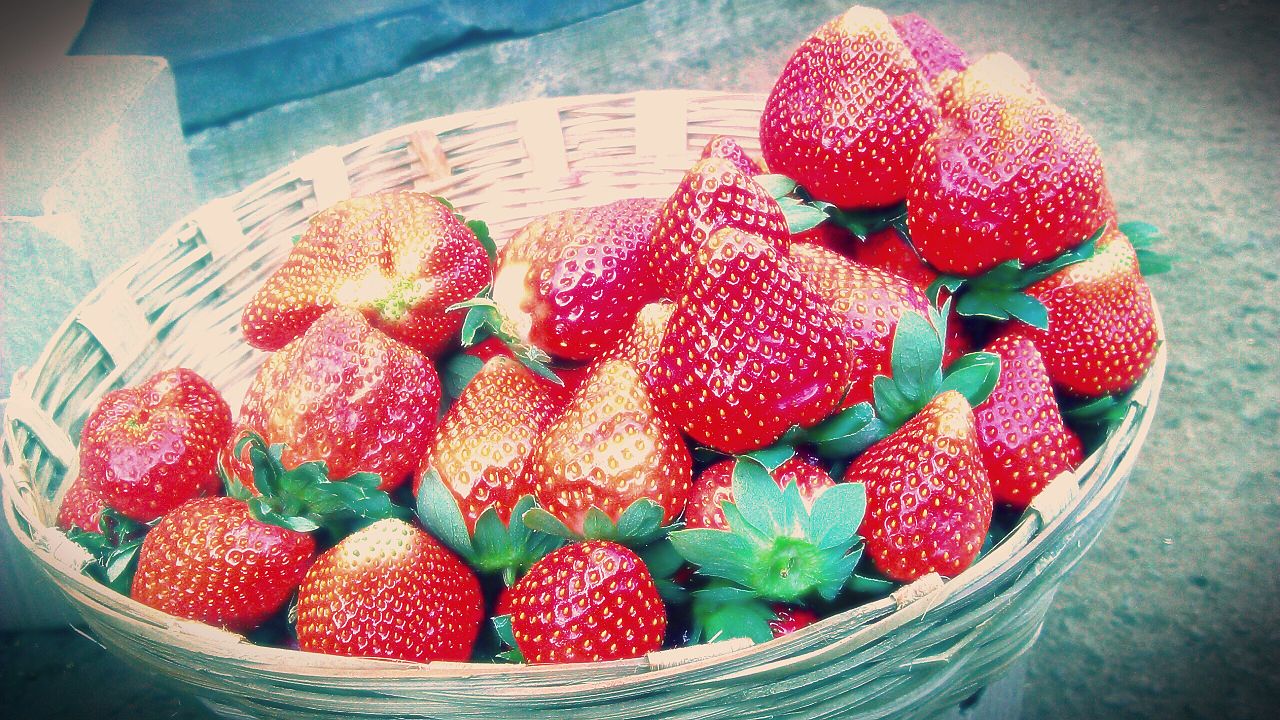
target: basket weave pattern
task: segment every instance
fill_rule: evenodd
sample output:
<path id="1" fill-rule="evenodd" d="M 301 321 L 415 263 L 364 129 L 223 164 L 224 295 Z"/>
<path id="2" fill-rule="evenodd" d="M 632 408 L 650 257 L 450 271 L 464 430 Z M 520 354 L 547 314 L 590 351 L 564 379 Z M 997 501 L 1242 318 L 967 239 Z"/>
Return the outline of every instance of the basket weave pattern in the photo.
<path id="1" fill-rule="evenodd" d="M 567 668 L 439 663 L 426 665 L 306 654 L 249 644 L 237 635 L 159 613 L 114 593 L 79 572 L 88 556 L 52 527 L 57 506 L 77 471 L 76 441 L 83 421 L 101 395 L 167 366 L 186 365 L 211 380 L 235 408 L 265 355 L 243 343 L 238 324 L 242 306 L 283 259 L 313 213 L 347 197 L 411 188 L 448 197 L 464 215 L 485 220 L 500 243 L 531 218 L 548 212 L 631 197 L 666 197 L 712 135 L 730 135 L 754 153 L 761 95 L 663 91 L 541 100 L 410 124 L 347 146 L 318 150 L 232 196 L 213 201 L 182 220 L 84 300 L 51 341 L 37 364 L 16 380 L 4 423 L 2 463 L 5 519 L 110 650 L 187 686 L 228 717 L 285 718 L 510 718 L 529 713 L 568 718 L 930 717 L 965 698 L 1004 670 L 1034 643 L 1057 586 L 1096 538 L 1115 507 L 1152 417 L 1164 370 L 1164 350 L 1136 394 L 1125 421 L 1078 471 L 1056 478 L 1002 543 L 963 574 L 945 583 L 931 575 L 893 594 L 762 646 L 736 641 L 658 652 L 633 660 Z"/>

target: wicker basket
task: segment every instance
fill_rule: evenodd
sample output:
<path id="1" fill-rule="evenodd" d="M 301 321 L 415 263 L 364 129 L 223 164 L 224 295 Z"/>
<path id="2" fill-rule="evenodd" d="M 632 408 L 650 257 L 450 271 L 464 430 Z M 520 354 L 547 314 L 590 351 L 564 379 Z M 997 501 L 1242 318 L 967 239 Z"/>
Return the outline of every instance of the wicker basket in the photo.
<path id="1" fill-rule="evenodd" d="M 486 220 L 500 240 L 542 212 L 633 196 L 666 197 L 709 137 L 726 133 L 754 151 L 761 96 L 667 91 L 541 100 L 413 123 L 345 147 L 325 147 L 234 195 L 211 202 L 183 220 L 91 294 L 61 327 L 36 364 L 17 379 L 3 425 L 4 510 L 12 529 L 109 650 L 172 679 L 230 718 L 510 718 L 528 715 L 563 718 L 923 718 L 950 708 L 1002 673 L 1034 643 L 1057 586 L 1090 546 L 1112 514 L 1152 418 L 1165 367 L 1164 351 L 1136 393 L 1126 419 L 1078 471 L 1055 479 L 1002 543 L 963 574 L 947 582 L 929 576 L 886 597 L 761 646 L 735 641 L 653 653 L 638 659 L 569 667 L 397 662 L 324 656 L 252 645 L 237 635 L 167 616 L 114 593 L 79 572 L 88 556 L 51 526 L 62 495 L 77 471 L 76 439 L 84 419 L 100 395 L 169 365 L 191 366 L 224 390 L 234 409 L 264 355 L 242 342 L 238 322 L 242 306 L 286 253 L 312 213 L 348 196 L 411 188 L 448 196 L 465 214 Z"/>

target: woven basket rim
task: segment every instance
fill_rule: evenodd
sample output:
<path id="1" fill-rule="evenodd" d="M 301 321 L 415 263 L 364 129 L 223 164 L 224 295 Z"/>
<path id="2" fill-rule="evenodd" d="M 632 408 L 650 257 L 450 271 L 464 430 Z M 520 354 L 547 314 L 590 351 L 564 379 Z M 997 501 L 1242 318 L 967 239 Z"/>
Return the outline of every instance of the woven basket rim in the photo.
<path id="1" fill-rule="evenodd" d="M 239 635 L 164 614 L 111 591 L 76 570 L 67 545 L 48 521 L 51 503 L 34 488 L 15 433 L 21 420 L 13 415 L 14 403 L 6 407 L 3 444 L 5 455 L 0 471 L 3 480 L 5 518 L 11 530 L 83 613 L 102 614 L 139 628 L 162 628 L 171 635 L 174 648 L 199 658 L 207 646 L 255 671 L 304 678 L 343 676 L 378 678 L 463 679 L 481 676 L 517 677 L 523 681 L 510 690 L 530 699 L 607 688 L 613 690 L 704 671 L 730 670 L 719 676 L 724 682 L 764 676 L 796 662 L 816 662 L 854 642 L 887 634 L 955 599 L 980 589 L 975 583 L 1025 570 L 1035 559 L 1035 550 L 1099 504 L 1099 495 L 1119 493 L 1152 420 L 1165 373 L 1168 349 L 1162 341 L 1152 367 L 1135 391 L 1128 419 L 1074 472 L 1055 479 L 1044 503 L 1034 504 L 1010 533 L 1024 543 L 1012 552 L 1001 552 L 1001 545 L 958 576 L 943 582 L 931 575 L 882 600 L 845 611 L 789 636 L 754 646 L 733 642 L 662 651 L 643 658 L 573 666 L 584 679 L 573 681 L 563 675 L 564 665 L 536 666 L 436 662 L 424 664 L 369 658 L 342 658 L 250 644 Z M 432 118 L 383 131 L 362 140 L 325 151 L 343 158 L 417 132 L 475 125 L 502 113 L 520 116 L 531 109 L 601 104 L 640 97 L 697 99 L 712 98 L 758 106 L 764 100 L 761 94 L 687 90 L 663 90 L 537 99 L 494 108 Z M 73 309 L 31 369 L 15 377 L 13 395 L 21 401 L 39 402 L 29 396 L 36 377 L 49 371 L 56 339 L 68 333 L 78 315 L 104 291 L 139 272 L 140 258 L 133 258 Z M 190 225 L 194 217 L 209 208 L 239 206 L 299 166 L 298 162 L 213 202 L 178 221 L 148 249 L 161 246 Z M 790 656 L 787 651 L 844 623 L 855 628 L 833 643 Z M 742 668 L 741 664 L 766 654 L 775 659 Z"/>

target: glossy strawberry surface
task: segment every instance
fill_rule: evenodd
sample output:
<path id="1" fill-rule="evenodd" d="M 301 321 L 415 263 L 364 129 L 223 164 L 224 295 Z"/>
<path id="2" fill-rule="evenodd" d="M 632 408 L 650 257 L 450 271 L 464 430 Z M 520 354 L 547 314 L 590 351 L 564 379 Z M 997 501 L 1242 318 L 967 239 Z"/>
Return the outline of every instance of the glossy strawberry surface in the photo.
<path id="1" fill-rule="evenodd" d="M 907 194 L 909 173 L 924 141 L 939 123 L 937 102 L 915 58 L 883 12 L 857 5 L 816 30 L 789 58 L 767 100 L 759 123 L 762 151 L 770 171 L 790 176 L 816 198 L 844 208 L 871 208 L 898 204 Z"/>
<path id="2" fill-rule="evenodd" d="M 988 55 L 952 80 L 942 96 L 944 123 L 926 140 L 911 174 L 908 218 L 914 245 L 924 259 L 938 271 L 967 276 L 978 274 L 1010 259 L 1029 265 L 1045 261 L 1079 245 L 1099 229 L 1114 213 L 1107 187 L 1099 147 L 1074 117 L 1050 102 L 1013 60 L 1003 55 Z"/>
<path id="3" fill-rule="evenodd" d="M 434 440 L 422 461 L 419 480 L 423 472 L 434 470 L 457 501 L 468 530 L 474 533 L 476 520 L 485 509 L 493 507 L 503 522 L 509 522 L 512 509 L 521 496 L 534 494 L 528 463 L 537 436 L 559 410 L 562 403 L 561 391 L 510 358 L 499 356 L 488 361 L 463 391 L 444 417 Z"/>
<path id="4" fill-rule="evenodd" d="M 217 494 L 221 487 L 216 469 L 217 457 L 232 433 L 231 409 L 211 383 L 190 369 L 178 368 L 159 372 L 138 385 L 115 390 L 103 396 L 85 422 L 80 439 L 80 472 L 95 492 L 100 493 L 107 504 L 136 521 L 149 522 L 195 497 Z"/>
<path id="5" fill-rule="evenodd" d="M 245 501 L 228 497 L 213 497 L 194 500 L 167 514 L 146 536 L 140 551 L 130 596 L 146 605 L 179 617 L 242 632 L 252 629 L 283 608 L 309 568 L 315 552 L 315 543 L 310 535 L 254 520 Z"/>
<path id="6" fill-rule="evenodd" d="M 646 266 L 648 247 L 661 202 L 650 199 L 625 199 L 601 206 L 566 210 L 540 217 L 521 229 L 504 248 L 495 280 L 494 298 L 522 338 L 558 357 L 588 361 L 623 336 L 640 307 L 658 298 L 659 291 Z"/>
<path id="7" fill-rule="evenodd" d="M 685 516 L 685 527 L 692 528 L 728 529 L 721 502 L 733 502 L 732 481 L 734 460 L 724 460 L 711 465 L 701 472 L 693 484 Z M 782 487 L 794 482 L 808 507 L 827 488 L 834 486 L 835 482 L 823 468 L 812 461 L 797 456 L 789 459 L 777 467 L 770 475 Z"/>
<path id="8" fill-rule="evenodd" d="M 440 382 L 432 362 L 419 352 L 372 327 L 360 313 L 340 307 L 319 319 L 300 337 L 267 359 L 249 386 L 239 420 L 264 438 L 268 444 L 285 443 L 282 460 L 287 468 L 312 460 L 326 461 L 331 479 L 340 479 L 361 471 L 380 474 L 382 490 L 392 490 L 411 476 L 434 436 L 440 402 Z M 252 483 L 252 475 L 240 461 L 234 467 L 245 485 Z"/>
<path id="9" fill-rule="evenodd" d="M 350 198 L 316 214 L 283 263 L 260 288 L 242 313 L 241 325 L 248 343 L 263 350 L 278 350 L 303 333 L 314 321 L 336 306 L 356 309 L 380 330 L 428 354 L 438 353 L 460 328 L 464 314 L 446 312 L 453 304 L 471 298 L 492 281 L 492 267 L 487 253 L 472 231 L 446 206 L 426 193 L 398 192 Z"/>
<path id="10" fill-rule="evenodd" d="M 468 567 L 425 532 L 404 521 L 392 519 L 377 522 L 349 536 L 317 558 L 297 591 L 297 637 L 303 651 L 346 656 L 389 658 L 423 662 L 438 660 L 463 661 L 469 659 L 485 610 L 478 579 Z"/>
<path id="11" fill-rule="evenodd" d="M 891 23 L 918 63 L 925 76 L 936 89 L 939 80 L 945 80 L 953 74 L 964 71 L 970 63 L 964 51 L 947 38 L 942 32 L 926 19 L 915 13 L 908 13 L 889 18 Z"/>
<path id="12" fill-rule="evenodd" d="M 84 476 L 80 475 L 74 479 L 60 503 L 55 526 L 64 531 L 73 527 L 92 532 L 101 532 L 100 514 L 105 504 L 105 500 L 102 494 L 94 488 Z"/>
<path id="13" fill-rule="evenodd" d="M 744 173 L 730 161 L 718 156 L 698 161 L 685 173 L 675 191 L 663 204 L 649 247 L 648 268 L 666 299 L 677 300 L 684 293 L 697 257 L 717 229 L 729 227 L 756 235 L 773 244 L 780 254 L 785 254 L 790 243 L 790 233 L 780 206 L 756 181 Z"/>
<path id="14" fill-rule="evenodd" d="M 700 155 L 701 158 L 719 157 L 729 161 L 744 174 L 753 177 L 763 173 L 763 170 L 755 158 L 751 157 L 743 147 L 734 138 L 723 135 L 717 135 L 712 137 L 704 147 Z"/>
<path id="15" fill-rule="evenodd" d="M 933 571 L 950 578 L 967 568 L 979 553 L 990 524 L 993 507 L 991 485 L 983 465 L 970 406 L 961 394 L 951 391 L 939 395 L 906 424 L 856 458 L 845 471 L 844 481 L 864 483 L 868 506 L 858 533 L 865 539 L 867 551 L 877 570 L 894 581 L 909 582 Z"/>
<path id="16" fill-rule="evenodd" d="M 1000 377 L 990 396 L 974 409 L 975 429 L 995 501 L 1024 509 L 1046 485 L 1060 473 L 1075 469 L 1083 460 L 1081 440 L 1065 425 L 1042 358 L 1031 340 L 1016 333 L 1005 333 L 990 343 L 983 349 L 1000 357 Z"/>
<path id="17" fill-rule="evenodd" d="M 1159 337 L 1154 304 L 1150 290 L 1140 272 L 1134 248 L 1122 232 L 1109 226 L 1091 259 L 1068 267 L 1028 287 L 1025 293 L 1043 302 L 1048 311 L 1049 325 L 1045 331 L 1020 324 L 1019 329 L 1034 341 L 1055 385 L 1070 395 L 1092 397 L 1127 391 L 1139 381 L 1155 358 Z"/>
<path id="18" fill-rule="evenodd" d="M 588 509 L 595 506 L 616 522 L 627 508 L 642 497 L 651 500 L 663 509 L 663 524 L 669 524 L 683 512 L 688 497 L 692 461 L 678 429 L 657 412 L 642 374 L 630 363 L 623 360 L 608 360 L 595 367 L 567 402 L 561 415 L 549 424 L 539 438 L 530 462 L 538 504 L 574 531 L 581 533 Z"/>
<path id="19" fill-rule="evenodd" d="M 652 577 L 644 563 L 634 552 L 611 541 L 590 541 L 564 547 L 544 557 L 513 587 L 510 598 L 511 625 L 514 636 L 527 661 L 534 664 L 593 662 L 638 657 L 661 647 L 667 623 L 665 607 Z"/>
<path id="20" fill-rule="evenodd" d="M 696 440 L 724 452 L 738 453 L 770 445 L 793 425 L 809 426 L 828 416 L 839 404 L 850 381 L 852 342 L 846 335 L 844 319 L 806 284 L 801 274 L 782 257 L 770 241 L 731 229 L 719 230 L 699 256 L 698 269 L 693 272 L 688 292 L 680 299 L 649 377 L 656 405 Z"/>

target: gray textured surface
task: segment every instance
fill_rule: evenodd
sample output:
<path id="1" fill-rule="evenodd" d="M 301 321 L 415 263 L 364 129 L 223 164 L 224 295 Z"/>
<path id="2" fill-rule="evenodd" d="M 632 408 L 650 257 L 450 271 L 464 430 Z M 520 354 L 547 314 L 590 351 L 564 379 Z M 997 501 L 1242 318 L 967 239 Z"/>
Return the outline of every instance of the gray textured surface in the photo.
<path id="1" fill-rule="evenodd" d="M 1175 273 L 1152 280 L 1165 317 L 1172 355 L 1162 405 L 1136 473 L 1113 523 L 1061 591 L 1030 661 L 1024 718 L 1272 718 L 1280 693 L 1280 502 L 1280 415 L 1277 411 L 1280 276 L 1279 77 L 1274 68 L 1280 15 L 1271 3 L 1132 3 L 892 2 L 881 6 L 923 13 L 974 53 L 1001 48 L 1028 64 L 1049 94 L 1081 118 L 1102 146 L 1122 217 L 1152 221 L 1164 228 L 1182 262 Z M 789 49 L 818 23 L 844 9 L 843 3 L 730 2 L 655 0 L 563 30 L 458 53 L 364 85 L 268 110 L 188 138 L 200 192 L 207 197 L 232 191 L 318 145 L 347 142 L 405 121 L 543 95 L 663 87 L 766 90 Z M 93 690 L 96 708 L 137 718 L 201 718 L 193 704 L 156 692 L 154 710 L 139 708 L 141 679 L 105 671 L 106 655 L 81 639 L 64 636 L 25 636 L 5 640 L 2 676 L 69 650 L 77 667 L 4 687 L 19 707 L 32 698 L 50 697 L 72 709 L 70 694 Z"/>

